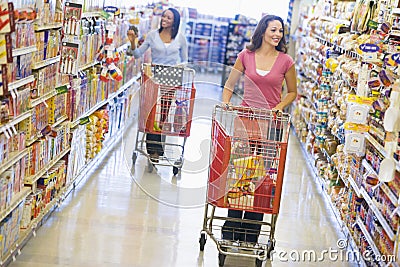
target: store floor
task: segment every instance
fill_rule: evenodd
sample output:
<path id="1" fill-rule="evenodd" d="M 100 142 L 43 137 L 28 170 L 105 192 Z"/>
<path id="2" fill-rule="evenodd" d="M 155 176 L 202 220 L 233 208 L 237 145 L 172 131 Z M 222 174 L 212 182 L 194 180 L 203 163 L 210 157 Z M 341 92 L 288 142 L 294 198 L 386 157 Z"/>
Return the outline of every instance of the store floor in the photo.
<path id="1" fill-rule="evenodd" d="M 199 251 L 199 238 L 203 221 L 207 174 L 211 114 L 212 106 L 218 102 L 221 92 L 219 88 L 207 82 L 197 82 L 197 96 L 191 135 L 187 140 L 185 148 L 185 163 L 179 176 L 173 176 L 171 167 L 159 167 L 151 173 L 146 170 L 147 161 L 144 156 L 139 156 L 133 168 L 131 158 L 135 143 L 136 123 L 129 126 L 120 144 L 115 147 L 84 182 L 77 187 L 23 248 L 22 252 L 10 266 L 15 267 L 28 267 L 79 266 L 83 267 L 122 266 L 147 267 L 151 266 L 176 267 L 204 266 L 211 267 L 218 266 L 218 254 L 215 243 L 209 238 L 206 243 L 204 252 Z M 266 262 L 264 266 L 354 266 L 339 259 L 336 261 L 326 253 L 323 262 L 291 262 L 291 258 L 296 256 L 294 252 L 301 253 L 306 250 L 314 250 L 320 257 L 324 250 L 338 250 L 337 241 L 342 237 L 333 214 L 329 211 L 306 166 L 297 138 L 293 134 L 290 139 L 281 207 L 276 230 L 276 251 L 283 251 L 279 259 L 275 257 L 273 261 Z M 246 258 L 227 256 L 224 266 L 254 266 L 254 261 Z M 218 210 L 221 215 L 226 214 L 226 210 Z"/>

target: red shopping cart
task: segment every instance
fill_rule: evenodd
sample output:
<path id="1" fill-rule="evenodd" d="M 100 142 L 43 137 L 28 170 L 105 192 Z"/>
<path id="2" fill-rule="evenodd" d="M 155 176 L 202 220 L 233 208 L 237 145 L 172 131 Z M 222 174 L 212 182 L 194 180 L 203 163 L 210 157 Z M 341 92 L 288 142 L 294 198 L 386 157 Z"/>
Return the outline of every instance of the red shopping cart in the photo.
<path id="1" fill-rule="evenodd" d="M 223 266 L 227 255 L 236 255 L 250 257 L 256 259 L 256 266 L 260 266 L 269 257 L 275 246 L 274 231 L 279 210 L 290 124 L 290 115 L 285 113 L 277 113 L 270 110 L 237 106 L 224 107 L 216 105 L 213 112 L 212 123 L 209 176 L 203 226 L 199 240 L 201 252 L 203 251 L 208 236 L 216 243 L 219 253 L 219 266 Z M 220 216 L 216 208 L 230 209 L 228 211 L 237 211 L 261 214 L 261 220 L 253 220 Z M 249 226 L 259 225 L 255 229 Z M 252 236 L 252 241 L 248 242 Z"/>
<path id="2" fill-rule="evenodd" d="M 141 73 L 142 77 L 139 100 L 138 130 L 136 136 L 135 150 L 132 157 L 134 165 L 139 153 L 148 157 L 148 171 L 151 173 L 155 165 L 173 166 L 173 175 L 177 175 L 183 164 L 184 147 L 186 142 L 186 138 L 190 136 L 190 132 L 193 110 L 195 94 L 194 80 L 195 70 L 181 66 L 170 66 L 146 63 L 142 65 Z M 149 146 L 159 146 L 162 153 L 156 161 L 151 158 L 149 152 Z M 151 139 L 145 137 L 151 134 L 160 137 Z M 183 143 L 176 140 L 183 137 Z"/>

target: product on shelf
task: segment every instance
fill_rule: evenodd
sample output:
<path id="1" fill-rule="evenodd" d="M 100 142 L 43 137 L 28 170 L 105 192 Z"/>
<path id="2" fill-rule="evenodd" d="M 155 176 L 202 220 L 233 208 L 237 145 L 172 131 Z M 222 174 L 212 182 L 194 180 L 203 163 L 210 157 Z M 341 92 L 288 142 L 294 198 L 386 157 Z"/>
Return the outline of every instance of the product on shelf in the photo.
<path id="1" fill-rule="evenodd" d="M 389 262 L 393 263 L 394 256 L 399 255 L 398 243 L 399 231 L 399 213 L 397 207 L 399 202 L 398 185 L 399 162 L 396 156 L 398 145 L 397 113 L 393 107 L 398 107 L 396 92 L 399 91 L 396 56 L 400 52 L 396 46 L 396 38 L 390 28 L 397 19 L 386 6 L 394 5 L 389 1 L 370 2 L 366 1 L 329 3 L 320 1 L 316 6 L 313 14 L 304 12 L 300 17 L 300 27 L 297 32 L 296 45 L 300 53 L 296 57 L 296 69 L 299 76 L 299 100 L 293 114 L 296 132 L 306 149 L 318 176 L 317 180 L 324 184 L 323 187 L 329 196 L 340 221 L 351 234 L 354 241 L 353 249 L 357 249 L 362 253 L 369 253 L 376 257 L 364 262 L 366 266 L 386 266 Z M 380 256 L 388 256 L 382 261 L 378 261 Z"/>
<path id="2" fill-rule="evenodd" d="M 45 1 L 26 0 L 1 4 L 3 24 L 0 28 L 0 50 L 7 52 L 0 59 L 1 64 L 0 95 L 0 211 L 3 215 L 0 222 L 0 262 L 6 263 L 17 254 L 18 247 L 41 222 L 44 217 L 62 201 L 65 195 L 92 166 L 91 161 L 95 162 L 121 133 L 127 119 L 130 100 L 140 68 L 141 60 L 136 60 L 121 53 L 125 49 L 123 45 L 128 23 L 124 16 L 114 16 L 107 24 L 100 11 L 103 1 L 84 1 L 80 4 L 73 2 L 57 0 Z M 104 61 L 125 76 L 116 76 L 110 73 L 110 81 L 106 83 L 100 80 L 100 68 L 96 59 L 96 54 L 101 44 L 106 42 L 106 33 L 109 36 Z M 137 24 L 144 31 L 147 22 Z M 14 28 L 13 18 L 17 22 Z M 12 13 L 13 3 L 16 8 Z"/>

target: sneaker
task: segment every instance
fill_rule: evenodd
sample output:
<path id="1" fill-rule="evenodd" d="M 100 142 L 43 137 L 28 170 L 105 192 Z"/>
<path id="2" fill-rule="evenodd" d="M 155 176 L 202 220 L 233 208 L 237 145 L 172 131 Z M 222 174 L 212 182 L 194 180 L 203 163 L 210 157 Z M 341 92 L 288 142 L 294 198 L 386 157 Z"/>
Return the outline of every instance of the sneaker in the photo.
<path id="1" fill-rule="evenodd" d="M 156 154 L 151 154 L 150 157 L 150 161 L 154 164 L 160 163 L 159 162 L 159 155 L 155 153 Z"/>

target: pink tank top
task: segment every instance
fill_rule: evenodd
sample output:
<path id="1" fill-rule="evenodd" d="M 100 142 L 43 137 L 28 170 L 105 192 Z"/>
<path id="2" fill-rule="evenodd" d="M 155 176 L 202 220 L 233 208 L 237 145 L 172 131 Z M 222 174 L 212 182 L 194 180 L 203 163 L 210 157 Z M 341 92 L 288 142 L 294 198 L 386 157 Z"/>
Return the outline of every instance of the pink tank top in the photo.
<path id="1" fill-rule="evenodd" d="M 245 49 L 238 54 L 238 57 L 241 61 L 245 69 L 244 92 L 242 104 L 244 106 L 272 109 L 281 102 L 281 97 L 282 87 L 286 72 L 293 66 L 294 62 L 290 56 L 284 53 L 280 52 L 273 65 L 269 73 L 264 76 L 258 74 L 256 70 L 255 53 Z"/>

